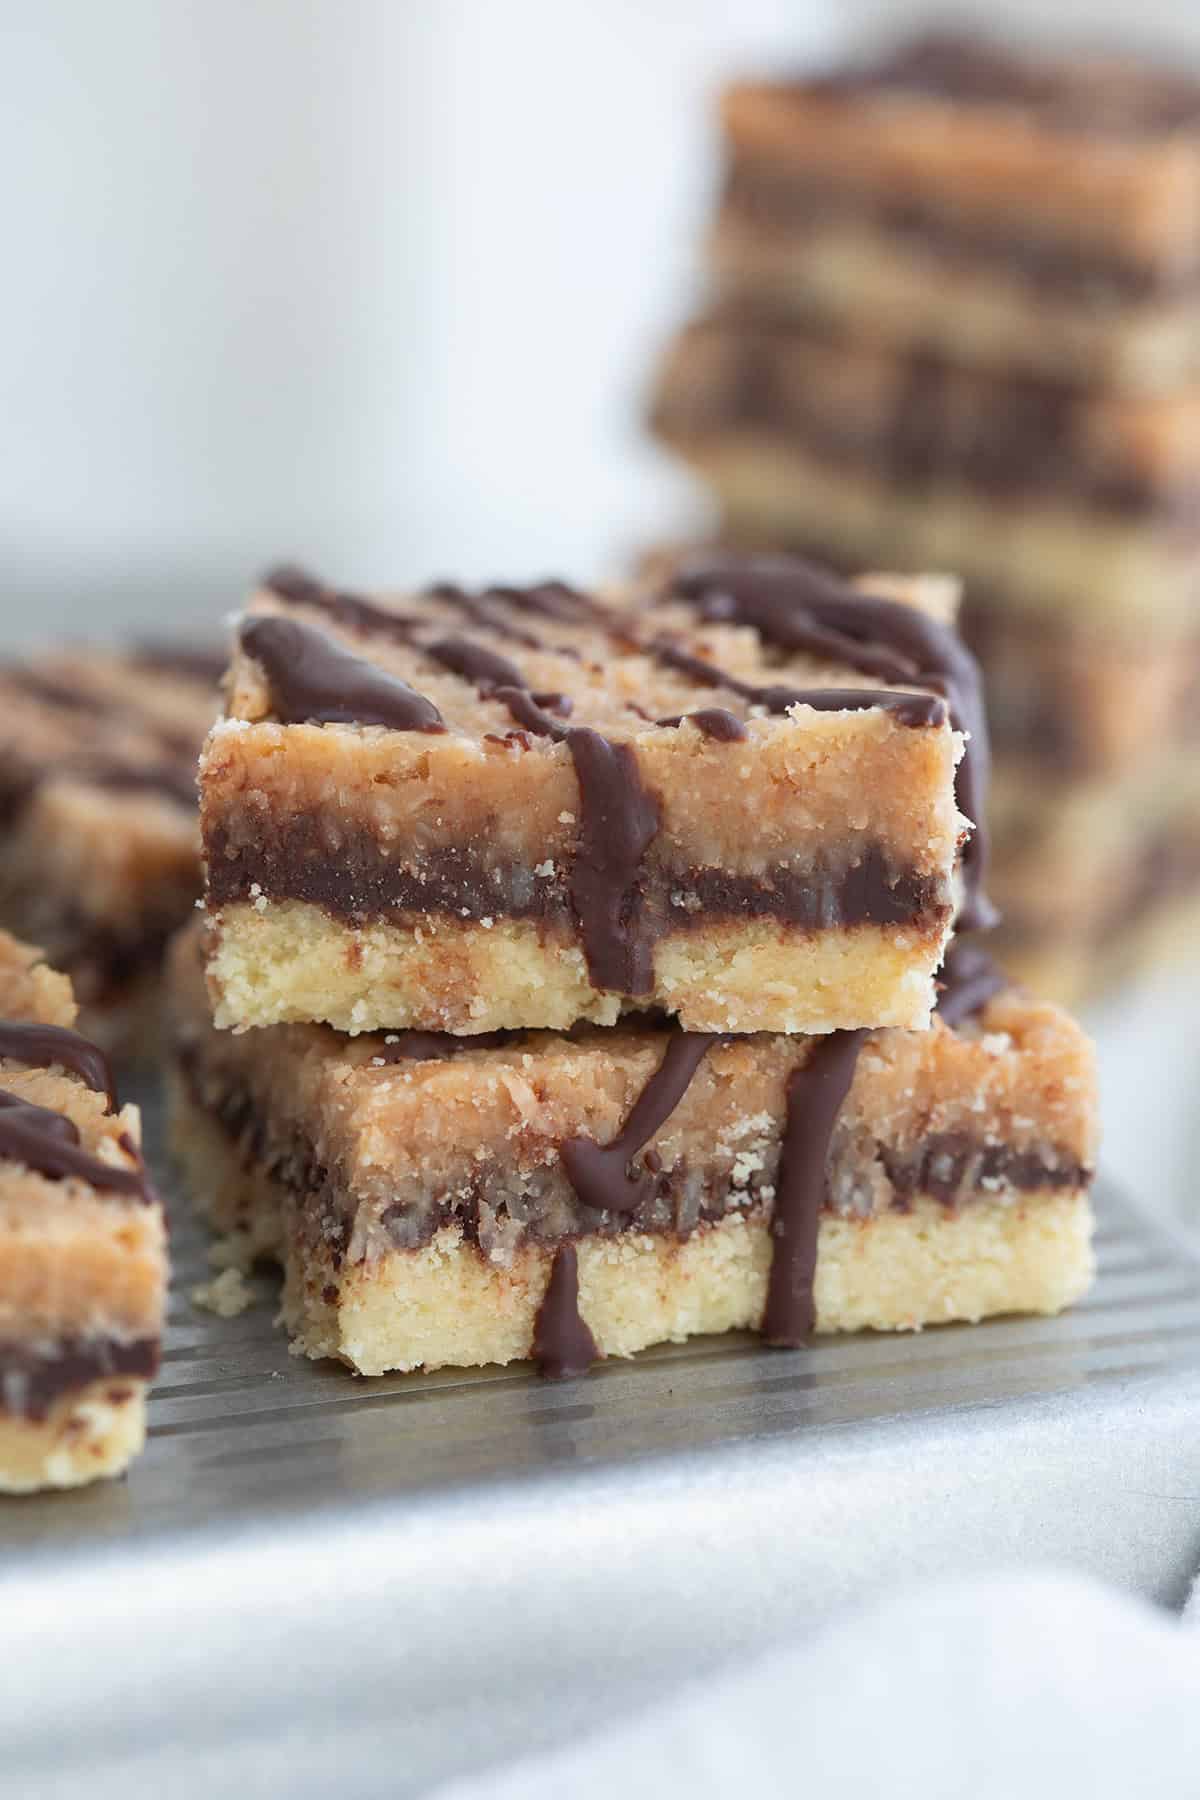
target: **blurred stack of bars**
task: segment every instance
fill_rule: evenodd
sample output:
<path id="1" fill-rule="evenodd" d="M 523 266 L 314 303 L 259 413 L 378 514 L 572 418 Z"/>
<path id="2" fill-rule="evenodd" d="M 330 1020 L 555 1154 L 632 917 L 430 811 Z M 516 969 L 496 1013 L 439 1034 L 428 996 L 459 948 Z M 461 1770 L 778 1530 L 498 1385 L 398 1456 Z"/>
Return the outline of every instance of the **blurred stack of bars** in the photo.
<path id="1" fill-rule="evenodd" d="M 867 554 L 878 566 L 947 569 L 965 578 L 964 630 L 985 665 L 996 759 L 992 823 L 1006 960 L 1040 990 L 1073 1000 L 1200 938 L 1200 82 L 1121 57 L 1079 56 L 1038 63 L 976 41 L 926 36 L 878 60 L 813 78 L 736 84 L 722 98 L 727 167 L 710 243 L 711 299 L 671 345 L 657 380 L 652 425 L 711 490 L 726 543 L 802 550 L 838 565 Z"/>

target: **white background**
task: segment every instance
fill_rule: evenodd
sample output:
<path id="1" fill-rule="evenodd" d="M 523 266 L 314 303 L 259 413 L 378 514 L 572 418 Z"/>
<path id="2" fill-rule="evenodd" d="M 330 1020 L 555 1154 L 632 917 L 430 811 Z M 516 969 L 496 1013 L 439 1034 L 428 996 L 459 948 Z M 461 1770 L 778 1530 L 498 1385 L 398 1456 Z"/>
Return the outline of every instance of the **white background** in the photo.
<path id="1" fill-rule="evenodd" d="M 0 439 L 0 650 L 64 629 L 98 635 L 118 625 L 201 621 L 234 602 L 251 572 L 283 554 L 307 559 L 348 584 L 457 574 L 514 579 L 555 570 L 585 579 L 688 518 L 688 486 L 640 438 L 637 416 L 656 345 L 688 303 L 714 170 L 710 97 L 728 69 L 799 61 L 881 24 L 904 29 L 910 8 L 826 0 L 99 0 L 0 0 L 0 166 L 5 170 L 0 329 L 4 435 Z M 1186 1199 L 1191 1184 L 1194 993 L 1173 982 L 1108 1010 L 1103 1021 L 1110 1162 L 1151 1198 Z M 1046 28 L 1185 41 L 1200 59 L 1200 9 L 1165 0 L 1139 6 L 1023 1 L 1005 14 Z"/>

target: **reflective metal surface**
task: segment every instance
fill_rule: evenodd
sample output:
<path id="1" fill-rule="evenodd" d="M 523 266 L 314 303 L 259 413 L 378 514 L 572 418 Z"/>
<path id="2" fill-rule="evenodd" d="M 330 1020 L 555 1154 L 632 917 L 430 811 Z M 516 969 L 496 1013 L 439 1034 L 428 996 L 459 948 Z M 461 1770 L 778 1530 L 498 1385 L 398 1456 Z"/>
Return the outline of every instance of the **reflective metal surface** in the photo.
<path id="1" fill-rule="evenodd" d="M 828 1341 L 807 1352 L 769 1352 L 750 1339 L 709 1340 L 601 1368 L 586 1381 L 547 1385 L 523 1369 L 357 1381 L 342 1370 L 291 1359 L 267 1301 L 231 1322 L 194 1311 L 185 1295 L 207 1272 L 203 1236 L 177 1211 L 176 1293 L 147 1452 L 125 1483 L 0 1506 L 0 1740 L 13 1793 L 160 1793 L 415 1794 L 437 1778 L 563 1735 L 748 1649 L 814 1625 L 835 1608 L 905 1575 L 1053 1561 L 1097 1572 L 1154 1598 L 1177 1600 L 1200 1554 L 1200 1265 L 1189 1248 L 1110 1193 L 1099 1196 L 1101 1278 L 1088 1303 L 1066 1318 Z"/>

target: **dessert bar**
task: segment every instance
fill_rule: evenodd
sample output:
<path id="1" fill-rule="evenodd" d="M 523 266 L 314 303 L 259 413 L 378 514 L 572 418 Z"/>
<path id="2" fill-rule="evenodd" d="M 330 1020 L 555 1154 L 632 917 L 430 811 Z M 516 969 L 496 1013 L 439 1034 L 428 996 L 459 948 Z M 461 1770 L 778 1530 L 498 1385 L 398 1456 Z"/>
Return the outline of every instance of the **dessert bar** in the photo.
<path id="1" fill-rule="evenodd" d="M 994 888 L 1005 919 L 999 936 L 1005 955 L 1026 979 L 1057 998 L 1075 1000 L 1135 971 L 1158 950 L 1175 950 L 1193 936 L 1200 913 L 1200 777 L 1193 748 L 1185 746 L 1145 758 L 1118 778 L 1064 781 L 1048 791 L 1036 765 L 1007 757 L 994 782 L 992 814 L 996 837 Z"/>
<path id="2" fill-rule="evenodd" d="M 153 1036 L 158 970 L 167 937 L 187 918 L 201 886 L 194 769 L 200 746 L 219 705 L 217 685 L 224 661 L 219 655 L 154 644 L 116 654 L 83 648 L 0 665 L 0 922 L 41 947 L 51 961 L 71 975 L 86 1031 L 114 1049 L 144 1052 Z"/>
<path id="3" fill-rule="evenodd" d="M 797 560 L 718 560 L 679 571 L 664 588 L 610 598 L 584 594 L 557 582 L 472 593 L 445 584 L 387 605 L 335 591 L 292 569 L 268 577 L 240 628 L 224 716 L 211 731 L 200 765 L 210 983 L 219 1026 L 322 1021 L 347 1031 L 419 1028 L 471 1034 L 516 1027 L 564 1028 L 658 1005 L 691 1029 L 822 1031 L 865 1024 L 926 1025 L 936 972 L 960 899 L 967 919 L 984 920 L 983 839 L 967 823 L 980 817 L 988 754 L 976 667 L 949 625 L 953 584 L 873 578 L 866 592 Z"/>
<path id="4" fill-rule="evenodd" d="M 1085 611 L 1062 619 L 1057 629 L 1034 614 L 1007 608 L 1000 597 L 974 583 L 961 611 L 961 631 L 983 668 L 990 735 L 996 752 L 1075 779 L 1117 779 L 1169 752 L 1200 745 L 1200 633 L 1194 627 L 1179 634 L 1089 629 Z"/>
<path id="5" fill-rule="evenodd" d="M 598 1355 L 627 1355 L 656 1342 L 749 1326 L 786 1345 L 817 1331 L 906 1328 L 1009 1311 L 1055 1312 L 1082 1294 L 1091 1275 L 1089 1189 L 1096 1135 L 1093 1059 L 1086 1038 L 1064 1014 L 1012 990 L 977 951 L 953 951 L 939 1014 L 926 1033 L 857 1030 L 810 1037 L 692 1033 L 641 1021 L 564 1033 L 503 1033 L 484 1041 L 411 1031 L 347 1038 L 319 1025 L 288 1025 L 240 1035 L 213 1028 L 194 930 L 172 946 L 174 1145 L 198 1202 L 245 1258 L 268 1252 L 285 1267 L 283 1316 L 300 1351 L 339 1358 L 362 1373 L 535 1358 L 549 1374 L 578 1371 Z"/>
<path id="6" fill-rule="evenodd" d="M 123 1470 L 144 1442 L 144 1393 L 158 1366 L 166 1286 L 166 1239 L 162 1210 L 141 1163 L 138 1111 L 118 1108 L 109 1067 L 102 1051 L 73 1030 L 75 1008 L 68 980 L 38 961 L 36 953 L 0 932 L 0 1493 L 75 1486 Z"/>
<path id="7" fill-rule="evenodd" d="M 860 336 L 943 350 L 963 362 L 1146 387 L 1171 384 L 1200 366 L 1200 82 L 1126 56 L 1079 55 L 1031 60 L 977 40 L 936 33 L 908 42 L 876 59 L 811 78 L 738 83 L 723 98 L 729 173 L 711 245 L 716 275 L 724 293 L 766 299 L 796 315 L 850 327 Z"/>
<path id="8" fill-rule="evenodd" d="M 1165 639 L 1194 627 L 1200 544 L 1200 386 L 1148 396 L 1082 390 L 1048 377 L 1001 376 L 960 368 L 924 351 L 895 352 L 835 335 L 725 310 L 693 323 L 678 336 L 661 372 L 652 420 L 658 433 L 713 489 L 735 533 L 751 541 L 823 546 L 838 562 L 889 561 L 889 567 L 955 569 L 968 585 L 1002 590 L 1007 608 L 1058 621 L 1069 611 L 1096 630 L 1138 630 Z"/>

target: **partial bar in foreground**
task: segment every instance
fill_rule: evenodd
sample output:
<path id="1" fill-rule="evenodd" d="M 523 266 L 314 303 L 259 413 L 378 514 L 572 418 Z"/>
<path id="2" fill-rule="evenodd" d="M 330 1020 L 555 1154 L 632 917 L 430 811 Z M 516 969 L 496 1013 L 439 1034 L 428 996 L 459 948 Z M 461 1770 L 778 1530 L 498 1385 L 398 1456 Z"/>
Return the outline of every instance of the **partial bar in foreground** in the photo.
<path id="1" fill-rule="evenodd" d="M 349 1032 L 413 1028 L 468 1033 L 616 1022 L 625 1011 L 660 1007 L 690 1029 L 820 1031 L 862 1025 L 926 1026 L 938 968 L 959 903 L 981 923 L 983 846 L 967 822 L 981 817 L 987 741 L 975 664 L 952 630 L 953 583 L 875 578 L 867 592 L 798 560 L 723 562 L 676 573 L 667 589 L 602 598 L 557 584 L 471 593 L 444 585 L 386 604 L 336 592 L 293 570 L 270 576 L 241 627 L 226 716 L 212 730 L 201 765 L 209 976 L 218 1025 L 240 1027 L 312 1020 Z"/>
<path id="2" fill-rule="evenodd" d="M 142 1447 L 145 1431 L 145 1394 L 159 1362 L 167 1274 L 165 1220 L 141 1161 L 138 1110 L 116 1107 L 111 1074 L 102 1052 L 72 1029 L 76 1010 L 68 982 L 7 934 L 0 933 L 0 1494 L 70 1487 L 122 1472 Z"/>
<path id="3" fill-rule="evenodd" d="M 789 1344 L 815 1330 L 904 1329 L 1007 1312 L 1055 1313 L 1081 1296 L 1091 1279 L 1089 1186 L 1096 1153 L 1096 1094 L 1091 1046 L 1067 1015 L 1009 988 L 982 958 L 956 951 L 941 1013 L 928 1033 L 845 1031 L 818 1037 L 720 1037 L 646 1027 L 507 1035 L 486 1044 L 416 1032 L 347 1038 L 313 1025 L 236 1035 L 213 1028 L 196 939 L 190 932 L 173 948 L 173 1142 L 199 1207 L 242 1256 L 273 1255 L 285 1268 L 283 1316 L 299 1351 L 338 1358 L 361 1373 L 536 1359 L 548 1374 L 578 1372 L 597 1356 L 628 1355 L 657 1342 L 747 1327 Z"/>

